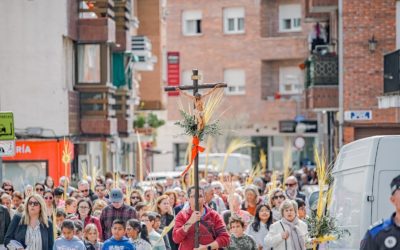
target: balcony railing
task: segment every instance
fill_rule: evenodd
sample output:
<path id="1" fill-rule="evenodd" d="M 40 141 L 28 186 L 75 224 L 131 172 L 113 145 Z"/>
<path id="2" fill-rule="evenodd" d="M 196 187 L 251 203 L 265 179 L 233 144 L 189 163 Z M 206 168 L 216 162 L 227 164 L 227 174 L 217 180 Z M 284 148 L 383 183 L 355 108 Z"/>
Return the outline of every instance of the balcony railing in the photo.
<path id="1" fill-rule="evenodd" d="M 153 70 L 156 59 L 152 54 L 152 44 L 150 40 L 145 36 L 133 36 L 131 40 L 132 54 L 138 58 L 138 62 L 134 64 L 134 68 L 137 70 L 142 71 L 149 71 Z"/>
<path id="2" fill-rule="evenodd" d="M 74 86 L 79 93 L 80 110 L 81 122 L 81 129 L 83 134 L 94 134 L 111 135 L 117 133 L 117 128 L 116 111 L 113 106 L 117 103 L 114 98 L 115 88 L 110 86 L 98 85 L 93 84 L 89 85 L 80 85 Z"/>
<path id="3" fill-rule="evenodd" d="M 133 107 L 132 92 L 129 90 L 121 88 L 117 90 L 115 95 L 116 103 L 114 107 L 116 111 L 116 115 L 118 122 L 118 132 L 123 135 L 128 135 L 132 133 L 133 133 Z"/>
<path id="4" fill-rule="evenodd" d="M 108 17 L 113 19 L 115 15 L 114 12 L 114 1 L 112 0 L 82 0 L 80 1 L 79 10 L 79 18 L 84 19 L 100 18 L 104 18 Z"/>
<path id="5" fill-rule="evenodd" d="M 305 87 L 307 88 L 311 86 L 321 86 L 338 85 L 338 59 L 337 55 L 327 54 L 329 55 L 320 55 L 314 54 L 307 59 L 305 63 Z"/>
<path id="6" fill-rule="evenodd" d="M 131 12 L 131 1 L 129 0 L 114 0 L 114 6 L 115 18 L 116 26 L 117 30 L 127 30 L 130 28 Z"/>

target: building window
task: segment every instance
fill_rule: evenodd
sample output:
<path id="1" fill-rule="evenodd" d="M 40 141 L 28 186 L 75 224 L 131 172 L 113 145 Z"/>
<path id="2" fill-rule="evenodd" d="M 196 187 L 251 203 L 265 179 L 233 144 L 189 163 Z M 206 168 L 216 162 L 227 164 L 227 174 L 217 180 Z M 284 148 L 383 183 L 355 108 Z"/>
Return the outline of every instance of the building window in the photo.
<path id="1" fill-rule="evenodd" d="M 300 68 L 298 67 L 280 67 L 279 70 L 279 90 L 280 94 L 286 95 L 301 94 L 303 90 L 303 74 Z"/>
<path id="2" fill-rule="evenodd" d="M 280 5 L 279 8 L 279 31 L 282 32 L 286 32 L 301 31 L 301 5 L 299 4 L 289 4 L 287 5 Z"/>
<path id="3" fill-rule="evenodd" d="M 189 36 L 198 35 L 202 34 L 202 26 L 201 28 L 202 22 L 202 15 L 201 11 L 195 11 L 191 10 L 193 11 L 184 11 L 182 15 L 182 20 L 183 28 L 182 26 L 183 33 L 184 35 Z"/>
<path id="4" fill-rule="evenodd" d="M 175 143 L 174 146 L 174 156 L 175 166 L 179 166 L 186 165 L 187 163 L 187 153 L 188 143 Z"/>
<path id="5" fill-rule="evenodd" d="M 224 32 L 228 34 L 231 34 L 244 33 L 244 9 L 243 7 L 240 7 L 236 8 L 225 8 L 223 9 L 224 23 Z"/>
<path id="6" fill-rule="evenodd" d="M 84 45 L 78 45 L 78 83 L 100 83 L 100 45 L 90 44 L 86 44 Z"/>
<path id="7" fill-rule="evenodd" d="M 225 90 L 227 95 L 244 95 L 245 93 L 245 71 L 242 69 L 227 69 L 225 70 L 224 71 L 224 80 L 228 85 L 228 86 Z"/>

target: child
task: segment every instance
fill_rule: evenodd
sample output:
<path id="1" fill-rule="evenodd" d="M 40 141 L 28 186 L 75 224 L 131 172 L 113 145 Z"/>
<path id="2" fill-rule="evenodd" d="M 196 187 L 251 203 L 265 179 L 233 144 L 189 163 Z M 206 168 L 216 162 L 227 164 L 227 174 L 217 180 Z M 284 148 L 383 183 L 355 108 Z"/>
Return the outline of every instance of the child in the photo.
<path id="1" fill-rule="evenodd" d="M 152 247 L 148 238 L 148 234 L 146 225 L 144 224 L 135 219 L 129 219 L 126 226 L 127 235 L 137 250 L 152 250 Z"/>
<path id="2" fill-rule="evenodd" d="M 257 250 L 258 248 L 256 243 L 254 239 L 250 236 L 244 233 L 244 222 L 242 218 L 234 215 L 230 218 L 229 225 L 231 235 L 229 247 L 225 248 L 228 250 L 244 249 L 253 250 Z"/>
<path id="3" fill-rule="evenodd" d="M 112 237 L 104 242 L 102 250 L 111 250 L 115 249 L 122 250 L 135 250 L 135 248 L 133 245 L 125 235 L 125 224 L 123 220 L 117 219 L 113 221 L 113 222 L 111 230 L 112 234 Z"/>
<path id="4" fill-rule="evenodd" d="M 53 248 L 53 250 L 62 250 L 66 249 L 73 250 L 86 250 L 85 246 L 82 241 L 77 238 L 74 234 L 75 226 L 74 227 L 74 222 L 70 220 L 64 220 L 61 225 L 61 227 L 62 237 L 57 239 L 54 243 Z"/>
<path id="5" fill-rule="evenodd" d="M 83 240 L 83 230 L 84 226 L 82 222 L 83 221 L 78 220 L 74 220 L 75 232 L 75 236 L 79 238 L 77 239 Z"/>
<path id="6" fill-rule="evenodd" d="M 98 241 L 99 237 L 99 233 L 97 228 L 95 224 L 91 223 L 87 225 L 84 230 L 84 242 L 87 249 L 94 250 L 99 250 L 101 249 L 103 244 L 102 243 Z"/>

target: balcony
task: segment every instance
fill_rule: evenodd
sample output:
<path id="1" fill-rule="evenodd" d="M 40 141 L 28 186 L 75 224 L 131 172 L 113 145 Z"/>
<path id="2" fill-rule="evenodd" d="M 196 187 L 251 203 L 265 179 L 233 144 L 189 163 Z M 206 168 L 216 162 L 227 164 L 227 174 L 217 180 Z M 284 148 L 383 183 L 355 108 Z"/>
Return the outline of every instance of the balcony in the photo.
<path id="1" fill-rule="evenodd" d="M 117 133 L 117 126 L 116 111 L 113 106 L 117 103 L 114 98 L 115 91 L 115 87 L 100 85 L 90 84 L 92 85 L 76 85 L 75 88 L 79 93 L 81 124 L 81 133 L 88 135 L 95 135 L 110 136 Z"/>
<path id="2" fill-rule="evenodd" d="M 338 0 L 306 0 L 307 7 L 308 7 L 310 12 L 313 13 L 328 13 L 334 11 L 336 11 L 338 8 Z"/>
<path id="3" fill-rule="evenodd" d="M 101 42 L 114 43 L 116 40 L 115 32 L 116 28 L 114 18 L 114 0 L 81 0 L 79 7 L 79 15 L 78 26 L 79 42 L 84 43 L 97 43 Z"/>
<path id="4" fill-rule="evenodd" d="M 119 46 L 114 50 L 116 51 L 120 51 L 131 50 L 130 35 L 129 30 L 130 26 L 131 14 L 131 4 L 132 4 L 131 0 L 114 0 L 115 23 L 116 25 L 116 42 Z"/>
<path id="5" fill-rule="evenodd" d="M 133 36 L 131 41 L 132 49 L 132 54 L 138 58 L 138 62 L 134 63 L 134 68 L 139 71 L 152 71 L 154 68 L 154 64 L 156 63 L 156 59 L 157 58 L 152 55 L 152 45 L 150 40 L 145 36 Z"/>
<path id="6" fill-rule="evenodd" d="M 335 54 L 331 54 L 323 55 L 314 54 L 307 59 L 305 63 L 305 87 L 306 107 L 309 109 L 313 109 L 336 110 L 338 106 L 338 58 Z"/>
<path id="7" fill-rule="evenodd" d="M 133 106 L 132 93 L 130 90 L 124 89 L 118 89 L 115 95 L 116 103 L 114 107 L 116 111 L 116 115 L 118 122 L 118 132 L 120 135 L 127 136 L 131 135 L 133 132 Z"/>

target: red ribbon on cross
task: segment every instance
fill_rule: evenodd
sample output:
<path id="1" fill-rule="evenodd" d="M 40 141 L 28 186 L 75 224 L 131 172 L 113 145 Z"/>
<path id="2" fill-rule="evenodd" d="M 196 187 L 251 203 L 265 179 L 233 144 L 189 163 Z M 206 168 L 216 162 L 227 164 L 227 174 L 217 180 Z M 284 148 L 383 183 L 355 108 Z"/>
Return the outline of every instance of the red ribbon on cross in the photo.
<path id="1" fill-rule="evenodd" d="M 204 152 L 205 148 L 200 146 L 199 147 L 199 142 L 200 142 L 198 137 L 194 136 L 192 142 L 193 146 L 192 149 L 191 160 L 189 164 L 181 174 L 181 176 L 184 176 L 188 171 L 192 165 L 193 162 L 197 155 L 199 151 L 202 152 Z"/>

